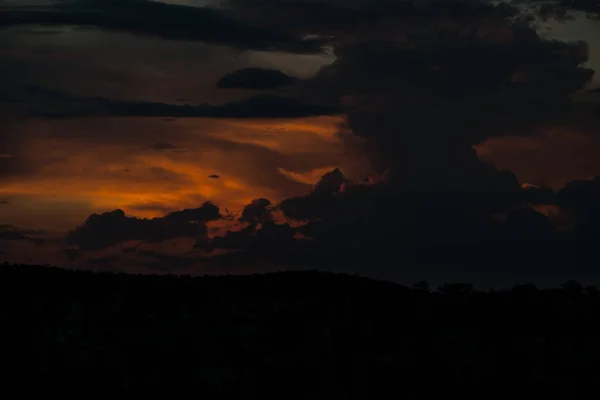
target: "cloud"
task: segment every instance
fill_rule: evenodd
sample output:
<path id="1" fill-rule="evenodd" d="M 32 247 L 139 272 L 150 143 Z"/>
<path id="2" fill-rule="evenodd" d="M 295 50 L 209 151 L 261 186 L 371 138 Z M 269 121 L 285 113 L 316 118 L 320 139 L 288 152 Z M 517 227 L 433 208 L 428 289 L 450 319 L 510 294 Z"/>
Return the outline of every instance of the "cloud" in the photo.
<path id="1" fill-rule="evenodd" d="M 195 222 L 197 223 L 211 221 L 219 219 L 221 217 L 219 213 L 219 208 L 210 202 L 206 202 L 200 208 L 188 209 L 173 212 L 165 216 L 163 220 L 170 222 Z"/>
<path id="2" fill-rule="evenodd" d="M 278 70 L 248 67 L 250 68 L 247 68 L 235 71 L 224 76 L 218 81 L 217 86 L 218 88 L 227 89 L 246 89 L 261 90 L 277 88 L 283 86 L 287 86 L 295 83 L 298 79 L 290 76 Z"/>
<path id="3" fill-rule="evenodd" d="M 507 216 L 504 226 L 506 236 L 513 240 L 532 240 L 543 241 L 551 238 L 554 232 L 554 226 L 547 216 L 530 208 L 522 208 L 524 209 L 512 210 Z"/>
<path id="4" fill-rule="evenodd" d="M 505 227 L 490 216 L 490 201 L 480 197 L 475 189 L 473 193 L 459 193 L 454 198 L 443 192 L 422 193 L 397 191 L 393 184 L 383 181 L 352 182 L 345 177 L 339 169 L 326 173 L 308 194 L 287 199 L 276 206 L 290 221 L 304 221 L 304 224 L 278 224 L 270 222 L 248 226 L 238 231 L 230 231 L 224 236 L 214 238 L 210 247 L 243 250 L 250 259 L 281 263 L 285 265 L 298 264 L 342 271 L 353 271 L 373 276 L 379 275 L 395 279 L 405 274 L 418 275 L 418 268 L 433 262 L 420 253 L 426 248 L 433 252 L 448 246 L 456 246 L 457 253 L 452 257 L 460 257 L 465 263 L 469 251 L 481 251 L 476 244 L 500 238 L 513 232 L 513 227 L 522 221 L 518 213 L 510 217 L 509 225 Z M 247 206 L 248 214 L 255 215 L 252 211 L 265 209 L 270 203 L 266 200 L 253 202 Z M 454 264 L 451 258 L 435 262 Z M 395 259 L 394 265 L 387 265 L 385 259 Z M 505 200 L 499 202 L 499 210 L 506 206 Z M 477 207 L 475 203 L 483 201 L 485 205 Z M 526 203 L 524 195 L 520 203 Z M 516 195 L 523 195 L 520 189 Z"/>
<path id="5" fill-rule="evenodd" d="M 95 250 L 134 240 L 155 241 L 161 241 L 172 238 L 181 237 L 192 237 L 203 236 L 207 234 L 206 222 L 220 219 L 219 208 L 208 202 L 195 209 L 188 209 L 171 213 L 161 218 L 141 219 L 133 217 L 127 217 L 121 209 L 101 214 L 92 214 L 85 223 L 69 233 L 68 238 L 69 243 L 80 247 L 86 250 Z"/>
<path id="6" fill-rule="evenodd" d="M 104 98 L 80 98 L 52 90 L 36 87 L 30 87 L 27 91 L 38 96 L 30 106 L 33 116 L 52 118 L 69 118 L 90 116 L 101 117 L 111 116 L 116 117 L 159 117 L 196 118 L 201 117 L 224 118 L 295 118 L 337 114 L 341 111 L 337 107 L 306 103 L 295 98 L 271 95 L 260 95 L 237 101 L 232 101 L 218 106 L 206 104 L 200 105 L 184 105 L 161 103 L 112 100 Z"/>
<path id="7" fill-rule="evenodd" d="M 306 194 L 289 198 L 274 206 L 264 196 L 243 207 L 241 221 L 250 224 L 209 241 L 205 225 L 189 223 L 207 218 L 196 210 L 185 210 L 150 220 L 126 217 L 122 210 L 95 216 L 72 234 L 70 239 L 84 248 L 98 248 L 130 240 L 158 240 L 182 235 L 197 239 L 198 247 L 240 251 L 229 259 L 249 262 L 304 263 L 322 268 L 357 270 L 373 275 L 460 277 L 538 272 L 543 269 L 552 270 L 571 245 L 549 226 L 547 217 L 523 206 L 558 201 L 566 209 L 586 210 L 582 205 L 574 206 L 547 190 L 522 187 L 513 173 L 498 169 L 480 159 L 473 147 L 510 136 L 532 138 L 557 125 L 585 130 L 598 122 L 572 98 L 588 84 L 593 72 L 584 66 L 589 56 L 586 44 L 545 40 L 510 7 L 478 2 L 361 2 L 357 8 L 349 2 L 281 1 L 250 2 L 237 0 L 231 15 L 297 37 L 313 33 L 328 38 L 337 60 L 310 78 L 297 81 L 285 92 L 294 97 L 258 96 L 242 100 L 228 100 L 222 105 L 192 105 L 117 99 L 110 96 L 82 97 L 47 92 L 27 104 L 38 115 L 59 117 L 80 116 L 133 116 L 245 118 L 332 114 L 343 111 L 345 118 L 339 132 L 349 149 L 365 153 L 377 171 L 376 179 L 354 182 L 336 168 L 327 174 Z M 250 165 L 258 166 L 243 183 L 248 187 L 260 186 L 267 176 L 283 188 L 293 176 L 304 182 L 312 170 L 337 163 L 310 163 L 310 151 L 289 155 L 271 143 L 268 134 L 258 137 L 230 136 L 226 128 L 219 134 L 199 135 L 197 146 L 226 151 L 228 164 L 201 173 L 203 178 L 213 171 L 228 177 Z M 119 140 L 151 144 L 166 137 L 187 148 L 181 137 L 154 135 L 141 128 L 128 134 L 103 128 L 103 134 L 119 136 Z M 152 154 L 170 160 L 176 157 L 218 157 L 213 150 L 190 154 L 172 154 L 171 143 L 161 142 Z M 158 210 L 169 202 L 153 199 L 132 206 Z M 283 225 L 272 221 L 272 208 L 282 212 L 289 221 Z M 212 184 L 242 187 L 239 183 L 222 179 Z M 247 162 L 230 162 L 232 154 L 241 153 Z M 309 186 L 299 184 L 280 192 L 290 193 Z M 206 130 L 206 121 L 198 127 L 186 125 L 190 131 Z M 164 164 L 154 177 L 173 169 Z M 229 86 L 249 87 L 243 79 Z M 75 134 L 71 129 L 61 129 L 62 135 Z M 174 130 L 180 120 L 165 125 Z M 164 258 L 161 265 L 179 261 Z M 531 238 L 543 238 L 538 246 Z M 257 85 L 267 89 L 273 82 Z"/>
<path id="8" fill-rule="evenodd" d="M 434 20 L 439 21 L 446 17 L 468 20 L 495 15 L 510 17 L 517 14 L 516 10 L 503 4 L 495 10 L 488 6 L 489 2 L 484 0 L 417 1 L 407 0 L 393 1 L 361 0 L 350 2 L 331 0 L 282 0 L 267 0 L 258 4 L 251 0 L 230 0 L 238 12 L 237 16 L 281 30 L 306 33 L 328 37 L 333 36 L 332 43 L 337 44 L 348 39 L 357 40 L 371 40 L 394 34 L 405 29 L 430 30 Z M 400 35 L 394 39 L 402 39 Z"/>
<path id="9" fill-rule="evenodd" d="M 492 2 L 485 0 L 408 0 L 390 1 L 368 0 L 347 1 L 331 0 L 268 0 L 257 3 L 251 0 L 230 0 L 231 4 L 238 9 L 238 15 L 282 30 L 287 29 L 297 32 L 309 32 L 325 36 L 334 35 L 337 40 L 341 35 L 372 38 L 391 29 L 397 29 L 394 25 L 414 27 L 420 25 L 427 29 L 431 26 L 432 17 L 446 17 L 468 19 L 498 15 L 505 17 L 519 17 L 527 22 L 534 18 L 568 20 L 571 11 L 583 12 L 594 18 L 600 11 L 600 7 L 595 0 L 503 0 Z M 490 4 L 498 5 L 497 9 L 491 9 Z"/>
<path id="10" fill-rule="evenodd" d="M 366 141 L 365 147 L 382 167 L 405 172 L 414 171 L 416 184 L 438 178 L 448 183 L 452 178 L 446 172 L 458 177 L 458 168 L 464 173 L 477 174 L 478 164 L 469 147 L 489 138 L 512 134 L 529 134 L 542 126 L 556 124 L 568 119 L 569 95 L 581 88 L 591 77 L 591 71 L 578 67 L 586 58 L 578 56 L 583 47 L 534 41 L 527 38 L 531 31 L 521 40 L 502 44 L 482 43 L 476 39 L 466 47 L 462 38 L 449 36 L 439 43 L 415 43 L 419 51 L 395 45 L 359 44 L 347 48 L 329 70 L 315 79 L 323 89 L 331 82 L 340 90 L 351 92 L 356 102 L 347 109 L 348 127 L 352 134 Z M 522 65 L 527 65 L 532 80 L 525 83 L 511 83 L 511 77 Z M 555 56 L 560 51 L 566 52 L 568 56 Z M 436 66 L 442 69 L 438 72 L 427 66 Z M 360 71 L 356 76 L 350 71 Z"/>
<path id="11" fill-rule="evenodd" d="M 280 224 L 269 221 L 264 221 L 259 225 L 253 224 L 236 231 L 232 230 L 228 230 L 224 236 L 217 236 L 207 244 L 209 250 L 220 249 L 240 251 L 242 254 L 241 260 L 247 263 L 257 262 L 276 262 L 288 264 L 292 264 L 294 256 L 301 248 L 301 242 L 295 238 L 296 230 L 286 223 Z M 213 257 L 218 261 L 223 258 L 219 255 Z M 313 259 L 314 264 L 319 260 Z M 228 255 L 224 257 L 227 259 Z"/>
<path id="12" fill-rule="evenodd" d="M 260 9 L 263 21 L 274 20 L 282 25 L 293 24 L 292 15 L 300 25 L 312 21 L 317 25 L 310 28 L 337 31 L 333 49 L 338 59 L 330 66 L 323 68 L 309 87 L 320 98 L 329 96 L 334 103 L 347 95 L 355 104 L 348 107 L 348 124 L 354 134 L 369 140 L 381 157 L 385 150 L 395 153 L 401 146 L 408 154 L 393 154 L 402 161 L 412 154 L 422 157 L 426 149 L 416 149 L 412 146 L 446 140 L 437 147 L 443 148 L 456 142 L 460 145 L 474 145 L 486 138 L 517 132 L 527 134 L 537 127 L 562 119 L 569 110 L 569 95 L 581 89 L 592 78 L 592 71 L 581 66 L 587 61 L 587 46 L 583 43 L 567 43 L 542 39 L 533 29 L 511 18 L 519 12 L 506 5 L 496 6 L 476 1 L 429 2 L 422 7 L 405 1 L 383 6 L 378 2 L 361 2 L 361 7 L 345 6 L 338 2 L 266 1 Z M 340 21 L 335 27 L 320 20 L 318 12 L 332 7 L 345 12 L 323 13 L 327 17 Z M 246 11 L 251 2 L 233 1 Z M 306 19 L 285 10 L 305 11 Z M 385 143 L 375 144 L 376 136 L 388 138 Z M 391 138 L 405 141 L 392 146 Z M 357 20 L 363 20 L 365 25 L 354 26 Z"/>
<path id="13" fill-rule="evenodd" d="M 580 222 L 592 225 L 600 223 L 600 205 L 600 177 L 596 177 L 592 179 L 583 179 L 570 182 L 557 193 L 557 201 L 560 206 L 572 212 L 577 220 Z"/>
<path id="14" fill-rule="evenodd" d="M 273 217 L 273 213 L 271 201 L 264 198 L 255 199 L 249 204 L 245 206 L 239 219 L 240 222 L 244 222 L 254 224 L 268 222 L 272 221 Z"/>
<path id="15" fill-rule="evenodd" d="M 325 174 L 314 187 L 312 191 L 306 195 L 290 198 L 283 201 L 279 207 L 287 217 L 298 220 L 308 220 L 325 217 L 333 215 L 334 209 L 332 205 L 341 193 L 343 187 L 349 183 L 349 182 L 338 168 Z"/>
<path id="16" fill-rule="evenodd" d="M 44 7 L 17 7 L 0 11 L 0 27 L 35 25 L 46 26 L 88 26 L 171 40 L 204 41 L 228 45 L 243 49 L 268 50 L 274 49 L 300 53 L 312 53 L 321 51 L 322 41 L 304 40 L 300 37 L 247 24 L 230 19 L 217 10 L 141 0 L 81 0 L 64 2 Z"/>
<path id="17" fill-rule="evenodd" d="M 521 182 L 549 186 L 557 190 L 561 188 L 569 181 L 594 176 L 598 171 L 600 166 L 597 161 L 600 156 L 599 150 L 600 139 L 594 131 L 593 124 L 588 122 L 587 126 L 578 126 L 574 123 L 569 126 L 561 126 L 527 137 L 507 136 L 488 140 L 476 147 L 480 158 L 501 168 L 505 168 L 515 172 Z"/>
<path id="18" fill-rule="evenodd" d="M 174 150 L 179 149 L 179 147 L 171 143 L 165 142 L 156 142 L 151 148 L 157 151 L 170 150 Z"/>
<path id="19" fill-rule="evenodd" d="M 532 185 L 523 185 L 524 191 L 523 195 L 526 203 L 534 205 L 556 205 L 556 195 L 552 188 L 548 187 L 543 187 Z"/>
<path id="20" fill-rule="evenodd" d="M 599 243 L 600 233 L 600 175 L 590 179 L 582 179 L 571 182 L 557 193 L 557 203 L 560 208 L 566 212 L 570 224 L 569 228 L 572 229 L 576 252 L 575 256 L 577 260 L 576 265 L 576 273 L 586 272 L 591 275 L 597 275 L 597 251 Z"/>
<path id="21" fill-rule="evenodd" d="M 31 237 L 34 235 L 38 235 L 44 232 L 41 231 L 24 229 L 16 227 L 12 225 L 4 224 L 0 224 L 0 241 L 28 241 L 37 245 L 42 245 L 46 242 L 41 238 Z"/>
<path id="22" fill-rule="evenodd" d="M 129 215 L 149 218 L 161 216 L 170 211 L 191 208 L 208 200 L 232 210 L 239 210 L 253 198 L 267 197 L 277 202 L 288 196 L 304 193 L 310 186 L 293 180 L 277 171 L 279 167 L 299 174 L 328 165 L 354 164 L 356 160 L 345 156 L 340 142 L 334 139 L 336 118 L 320 117 L 294 120 L 273 120 L 183 119 L 167 126 L 154 118 L 103 118 L 39 119 L 24 121 L 19 125 L 20 138 L 26 139 L 25 153 L 18 159 L 25 159 L 40 167 L 36 173 L 3 180 L 0 198 L 8 198 L 14 203 L 0 208 L 0 220 L 19 226 L 39 227 L 66 232 L 84 220 L 88 215 L 121 208 Z M 187 152 L 155 151 L 149 147 L 162 140 L 189 150 Z M 161 209 L 149 210 L 147 204 L 159 205 Z M 209 174 L 219 174 L 220 179 L 209 178 Z M 59 193 L 56 187 L 63 187 Z"/>
<path id="23" fill-rule="evenodd" d="M 586 120 L 593 124 L 591 115 L 570 98 L 591 80 L 594 72 L 583 66 L 588 59 L 587 44 L 579 42 L 568 43 L 543 39 L 534 29 L 515 17 L 519 11 L 505 5 L 497 6 L 480 2 L 436 2 L 424 7 L 414 7 L 405 1 L 381 8 L 379 3 L 364 2 L 359 10 L 333 3 L 281 2 L 265 2 L 266 18 L 302 31 L 308 23 L 313 32 L 337 36 L 332 40 L 337 60 L 300 85 L 302 95 L 343 104 L 346 122 L 340 133 L 350 145 L 367 154 L 378 173 L 386 175 L 388 196 L 395 199 L 399 194 L 422 199 L 423 203 L 444 210 L 461 209 L 459 215 L 474 207 L 465 218 L 513 207 L 521 202 L 522 190 L 514 174 L 499 170 L 480 160 L 472 147 L 492 138 L 510 135 L 532 135 L 549 126 L 569 125 L 575 120 Z M 326 24 L 315 12 L 320 6 L 345 10 L 341 13 L 325 14 Z M 295 23 L 283 9 L 303 10 L 308 16 Z M 363 14 L 365 20 L 354 25 Z M 286 204 L 291 211 L 292 201 Z"/>

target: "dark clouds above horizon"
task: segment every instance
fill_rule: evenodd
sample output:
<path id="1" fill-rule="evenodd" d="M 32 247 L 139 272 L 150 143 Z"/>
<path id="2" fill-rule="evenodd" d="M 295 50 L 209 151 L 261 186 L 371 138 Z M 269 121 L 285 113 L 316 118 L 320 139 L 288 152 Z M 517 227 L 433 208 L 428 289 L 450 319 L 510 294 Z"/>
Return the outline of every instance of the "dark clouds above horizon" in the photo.
<path id="1" fill-rule="evenodd" d="M 217 242 L 229 249 L 238 246 L 260 256 L 271 245 L 285 250 L 299 237 L 308 237 L 340 253 L 375 246 L 382 255 L 393 237 L 405 237 L 412 230 L 422 240 L 445 237 L 458 225 L 466 227 L 456 237 L 472 238 L 492 212 L 510 212 L 520 201 L 523 182 L 560 188 L 569 181 L 600 175 L 598 139 L 600 98 L 592 91 L 599 86 L 596 70 L 600 70 L 600 23 L 594 19 L 593 1 L 565 2 L 536 10 L 537 1 L 510 1 L 496 7 L 487 1 L 286 0 L 242 1 L 76 1 L 0 2 L 0 128 L 4 133 L 0 138 L 0 223 L 65 231 L 80 225 L 88 215 L 122 209 L 130 216 L 154 218 L 182 209 L 195 209 L 207 200 L 238 215 L 209 228 L 225 232 L 228 222 L 250 226 Z M 124 263 L 122 256 L 105 253 L 88 256 L 104 265 Z M 311 221 L 304 229 L 278 225 L 284 217 Z M 310 189 L 326 173 L 340 168 L 345 178 L 329 174 L 316 193 Z M 323 261 L 334 254 L 307 248 L 298 259 L 315 253 Z M 169 249 L 169 257 L 182 256 L 191 249 L 181 245 Z M 528 3 L 530 16 L 512 5 Z M 260 221 L 247 215 L 260 215 L 280 214 Z M 24 252 L 29 244 L 20 242 L 11 248 Z M 196 249 L 207 244 L 185 242 Z M 145 256 L 159 253 L 150 247 Z M 574 18 L 563 18 L 566 9 Z"/>

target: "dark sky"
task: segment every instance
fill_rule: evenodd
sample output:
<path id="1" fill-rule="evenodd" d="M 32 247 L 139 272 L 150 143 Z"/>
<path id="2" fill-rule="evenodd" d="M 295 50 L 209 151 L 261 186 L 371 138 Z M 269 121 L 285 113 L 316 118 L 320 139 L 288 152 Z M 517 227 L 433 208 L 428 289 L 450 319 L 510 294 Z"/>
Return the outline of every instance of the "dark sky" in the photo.
<path id="1" fill-rule="evenodd" d="M 568 182 L 600 176 L 600 93 L 593 93 L 600 84 L 594 72 L 600 70 L 600 21 L 593 1 L 544 2 L 540 1 L 426 0 L 196 0 L 182 1 L 108 0 L 24 1 L 0 1 L 0 255 L 10 261 L 125 270 L 172 272 L 259 271 L 288 266 L 290 256 L 301 266 L 345 264 L 344 257 L 382 260 L 391 257 L 413 263 L 412 251 L 427 245 L 493 235 L 479 226 L 489 218 L 502 219 L 533 203 L 522 199 L 522 184 L 547 186 L 558 193 Z M 575 227 L 575 212 L 553 198 L 532 205 L 549 217 L 555 231 Z M 395 278 L 404 274 L 401 266 L 395 270 L 359 269 L 360 273 Z M 205 201 L 218 205 L 220 215 L 207 217 Z M 457 277 L 449 268 L 443 274 L 448 280 Z"/>

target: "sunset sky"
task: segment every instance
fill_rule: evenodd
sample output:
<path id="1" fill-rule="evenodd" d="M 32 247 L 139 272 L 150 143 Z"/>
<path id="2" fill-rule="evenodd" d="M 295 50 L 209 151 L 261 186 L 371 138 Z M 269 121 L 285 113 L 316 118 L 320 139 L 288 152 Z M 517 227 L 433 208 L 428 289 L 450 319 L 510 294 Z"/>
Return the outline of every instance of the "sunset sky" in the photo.
<path id="1" fill-rule="evenodd" d="M 0 1 L 0 223 L 4 231 L 43 236 L 47 241 L 0 240 L 1 250 L 9 261 L 68 264 L 63 240 L 67 232 L 83 224 L 87 216 L 122 209 L 128 217 L 159 218 L 175 211 L 198 208 L 208 200 L 236 218 L 253 199 L 268 198 L 275 206 L 285 199 L 308 194 L 323 175 L 337 168 L 352 182 L 361 182 L 371 173 L 382 179 L 389 172 L 405 176 L 430 161 L 454 157 L 437 149 L 461 145 L 461 152 L 473 146 L 481 160 L 514 173 L 519 184 L 547 185 L 558 191 L 569 181 L 600 176 L 599 93 L 589 93 L 600 86 L 600 40 L 600 22 L 576 5 L 567 9 L 574 17 L 566 22 L 551 16 L 522 35 L 501 12 L 472 11 L 486 1 L 465 1 L 465 10 L 448 8 L 450 1 L 318 0 L 269 0 L 258 3 L 249 0 L 113 1 L 15 1 Z M 476 59 L 468 52 L 522 40 L 531 50 L 504 50 Z M 226 76 L 248 68 L 272 72 L 248 78 L 228 89 L 218 82 Z M 180 238 L 177 246 L 158 244 L 150 246 L 153 252 L 181 257 L 186 241 Z M 541 41 L 587 41 L 587 47 L 546 49 Z M 515 96 L 495 81 L 504 73 L 506 85 L 535 82 Z M 427 61 L 394 54 L 395 48 L 425 50 Z M 121 253 L 124 243 L 115 248 L 87 254 L 80 262 Z M 510 106 L 489 119 L 484 105 L 505 100 Z M 549 100 L 546 108 L 526 114 L 516 109 L 530 106 L 537 99 Z M 426 114 L 427 124 L 415 122 L 422 102 L 438 113 Z M 401 143 L 397 137 L 423 137 L 433 130 L 449 133 Z M 463 127 L 456 121 L 471 108 L 475 118 Z M 476 30 L 477 42 L 459 42 L 470 35 L 463 30 Z M 371 115 L 357 124 L 357 107 Z M 266 80 L 264 88 L 247 88 L 254 80 Z M 447 139 L 456 131 L 465 137 L 458 142 Z M 387 73 L 407 76 L 384 81 Z M 565 60 L 548 62 L 551 53 Z M 420 157 L 421 152 L 430 151 L 437 156 Z M 384 62 L 377 71 L 370 62 Z M 228 222 L 212 223 L 226 230 Z M 527 36 L 537 31 L 539 37 L 533 41 Z M 290 79 L 287 84 L 276 84 L 278 79 Z M 460 102 L 448 100 L 450 91 Z M 364 129 L 378 131 L 370 137 Z"/>

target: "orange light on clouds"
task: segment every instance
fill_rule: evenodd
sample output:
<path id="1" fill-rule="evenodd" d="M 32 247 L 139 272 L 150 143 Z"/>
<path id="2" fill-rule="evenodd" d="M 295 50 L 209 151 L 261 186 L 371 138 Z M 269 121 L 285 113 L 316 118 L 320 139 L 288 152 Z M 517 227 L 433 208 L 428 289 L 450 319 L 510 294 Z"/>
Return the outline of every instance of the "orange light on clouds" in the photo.
<path id="1" fill-rule="evenodd" d="M 337 167 L 332 166 L 330 167 L 320 168 L 310 171 L 307 173 L 297 173 L 285 170 L 281 168 L 277 169 L 283 174 L 293 180 L 310 185 L 313 185 L 318 182 L 321 177 L 326 173 L 331 171 Z"/>
<path id="2" fill-rule="evenodd" d="M 318 117 L 301 119 L 251 120 L 185 119 L 166 122 L 161 119 L 146 118 L 96 119 L 35 121 L 26 126 L 25 160 L 37 166 L 35 172 L 15 179 L 0 181 L 0 197 L 20 200 L 0 208 L 0 221 L 25 227 L 58 230 L 72 229 L 92 212 L 104 212 L 120 208 L 130 215 L 152 218 L 179 209 L 197 207 L 205 201 L 212 201 L 224 210 L 237 211 L 254 198 L 265 197 L 277 202 L 288 196 L 304 194 L 325 173 L 336 167 L 356 164 L 356 160 L 346 154 L 337 133 L 342 117 Z M 154 150 L 153 145 L 160 142 L 173 144 L 173 149 Z"/>

